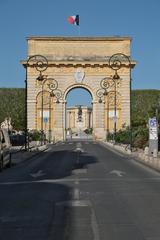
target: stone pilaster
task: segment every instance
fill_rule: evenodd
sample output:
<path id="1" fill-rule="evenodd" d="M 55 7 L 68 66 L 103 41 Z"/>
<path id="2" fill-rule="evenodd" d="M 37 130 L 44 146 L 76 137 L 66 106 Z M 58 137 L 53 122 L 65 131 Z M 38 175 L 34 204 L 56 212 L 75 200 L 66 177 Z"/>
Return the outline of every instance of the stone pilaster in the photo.
<path id="1" fill-rule="evenodd" d="M 99 103 L 98 100 L 95 104 L 94 102 L 94 110 L 93 115 L 94 121 L 93 125 L 94 133 L 94 137 L 97 139 L 105 139 L 105 130 L 104 126 L 105 122 L 105 118 L 104 113 L 105 115 L 104 107 L 105 107 L 104 103 Z"/>
<path id="2" fill-rule="evenodd" d="M 126 124 L 124 125 L 129 126 L 130 124 L 130 77 L 128 76 L 121 76 L 122 80 L 122 85 L 120 95 L 121 93 L 122 99 L 122 124 Z"/>
<path id="3" fill-rule="evenodd" d="M 28 86 L 27 93 L 27 127 L 29 130 L 37 128 L 36 127 L 36 97 L 35 82 L 35 78 L 37 77 L 33 76 L 29 76 L 27 82 Z"/>
<path id="4" fill-rule="evenodd" d="M 58 103 L 57 103 L 55 107 L 55 113 L 56 111 L 55 120 L 55 127 L 54 129 L 55 141 L 64 140 L 65 129 L 64 126 L 65 125 L 64 118 L 64 103 L 62 102 Z"/>

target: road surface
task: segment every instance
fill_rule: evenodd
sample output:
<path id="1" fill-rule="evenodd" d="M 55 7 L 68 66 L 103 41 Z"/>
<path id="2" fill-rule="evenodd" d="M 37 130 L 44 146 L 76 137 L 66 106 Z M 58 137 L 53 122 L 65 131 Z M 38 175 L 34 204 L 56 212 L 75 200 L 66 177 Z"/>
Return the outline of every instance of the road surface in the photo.
<path id="1" fill-rule="evenodd" d="M 50 146 L 47 151 L 31 159 L 17 165 L 0 173 L 0 240 L 105 240 L 160 240 L 160 174 L 142 165 L 131 158 L 115 152 L 100 145 L 92 141 L 71 141 L 69 142 L 62 142 Z"/>

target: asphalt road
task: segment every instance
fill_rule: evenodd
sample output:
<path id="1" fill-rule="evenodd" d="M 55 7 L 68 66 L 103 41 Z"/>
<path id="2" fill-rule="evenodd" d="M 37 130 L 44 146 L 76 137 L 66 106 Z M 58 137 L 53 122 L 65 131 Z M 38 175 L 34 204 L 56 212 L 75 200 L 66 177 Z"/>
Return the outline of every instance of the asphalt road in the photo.
<path id="1" fill-rule="evenodd" d="M 48 150 L 35 157 L 9 169 L 5 169 L 0 175 L 0 240 L 106 240 L 160 240 L 160 174 L 144 166 L 130 158 L 114 152 L 92 141 L 58 143 L 57 145 L 50 146 Z"/>

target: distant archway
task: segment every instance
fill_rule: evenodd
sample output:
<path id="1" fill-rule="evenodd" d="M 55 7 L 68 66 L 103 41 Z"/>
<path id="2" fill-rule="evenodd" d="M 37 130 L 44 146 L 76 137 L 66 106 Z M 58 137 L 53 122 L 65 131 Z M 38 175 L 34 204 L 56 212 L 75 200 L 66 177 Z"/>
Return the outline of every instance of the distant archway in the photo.
<path id="1" fill-rule="evenodd" d="M 92 101 L 94 101 L 94 93 L 93 95 L 92 90 L 89 86 L 82 84 L 84 85 L 80 84 L 75 84 L 70 86 L 65 90 L 64 94 L 64 98 L 66 101 L 67 96 L 72 90 L 77 89 L 82 89 L 86 91 L 91 95 Z"/>
<path id="2" fill-rule="evenodd" d="M 78 85 L 69 87 L 65 93 L 64 97 L 66 102 L 65 115 L 65 123 L 66 135 L 66 139 L 77 138 L 85 139 L 92 138 L 93 124 L 93 111 L 92 105 L 93 101 L 93 97 L 90 89 L 83 86 L 76 86 Z"/>

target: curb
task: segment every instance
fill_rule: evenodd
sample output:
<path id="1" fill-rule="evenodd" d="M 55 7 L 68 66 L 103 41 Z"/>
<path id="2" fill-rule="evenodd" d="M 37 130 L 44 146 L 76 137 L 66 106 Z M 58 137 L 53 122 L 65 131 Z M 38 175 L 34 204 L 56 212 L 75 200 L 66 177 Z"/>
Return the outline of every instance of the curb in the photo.
<path id="1" fill-rule="evenodd" d="M 113 150 L 117 152 L 117 153 L 121 153 L 128 156 L 132 156 L 130 155 L 132 154 L 130 150 L 128 148 L 127 150 L 120 146 L 110 143 L 102 141 L 98 141 L 99 143 L 105 147 L 108 147 L 106 148 L 111 147 L 112 149 Z"/>

